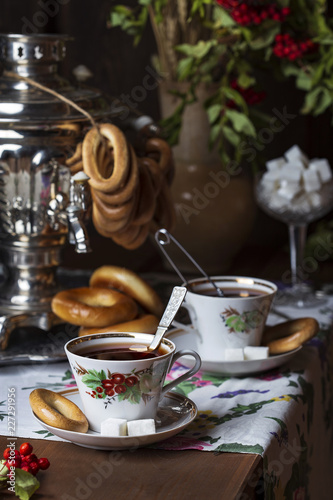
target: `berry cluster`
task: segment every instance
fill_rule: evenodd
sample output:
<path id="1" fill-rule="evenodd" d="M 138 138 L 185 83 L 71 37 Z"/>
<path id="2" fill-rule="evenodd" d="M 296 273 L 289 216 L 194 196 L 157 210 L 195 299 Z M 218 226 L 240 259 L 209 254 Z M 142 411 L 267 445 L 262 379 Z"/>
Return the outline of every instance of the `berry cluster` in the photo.
<path id="1" fill-rule="evenodd" d="M 128 388 L 133 386 L 138 383 L 138 378 L 134 375 L 126 377 L 120 373 L 113 373 L 109 379 L 105 379 L 101 381 L 101 385 L 96 387 L 90 394 L 95 398 L 103 398 L 104 394 L 110 397 L 118 394 L 122 394 L 126 392 Z"/>
<path id="2" fill-rule="evenodd" d="M 50 461 L 46 458 L 39 458 L 33 453 L 33 448 L 31 444 L 26 442 L 21 445 L 19 450 L 8 448 L 7 447 L 3 453 L 3 456 L 6 461 L 4 465 L 11 471 L 11 467 L 19 468 L 34 475 L 35 476 L 39 470 L 46 470 L 50 465 Z"/>
<path id="3" fill-rule="evenodd" d="M 253 87 L 245 88 L 241 87 L 237 82 L 236 78 L 235 80 L 231 81 L 230 84 L 231 88 L 232 88 L 241 94 L 243 98 L 248 105 L 254 105 L 260 103 L 266 97 L 266 93 L 263 91 L 257 91 L 252 88 Z M 236 106 L 235 102 L 233 101 L 229 101 L 228 106 L 228 107 L 235 108 Z"/>
<path id="4" fill-rule="evenodd" d="M 314 52 L 318 49 L 318 45 L 309 39 L 301 41 L 294 40 L 290 34 L 286 33 L 287 34 L 280 34 L 276 35 L 275 39 L 275 43 L 273 48 L 273 52 L 277 57 L 282 58 L 286 58 L 292 61 L 299 59 L 304 56 Z"/>
<path id="5" fill-rule="evenodd" d="M 217 0 L 220 5 L 230 11 L 230 14 L 234 21 L 243 26 L 258 25 L 267 19 L 270 19 L 279 22 L 283 22 L 290 13 L 290 8 L 288 7 L 279 8 L 274 4 L 268 4 L 260 5 L 245 2 L 228 0 Z"/>

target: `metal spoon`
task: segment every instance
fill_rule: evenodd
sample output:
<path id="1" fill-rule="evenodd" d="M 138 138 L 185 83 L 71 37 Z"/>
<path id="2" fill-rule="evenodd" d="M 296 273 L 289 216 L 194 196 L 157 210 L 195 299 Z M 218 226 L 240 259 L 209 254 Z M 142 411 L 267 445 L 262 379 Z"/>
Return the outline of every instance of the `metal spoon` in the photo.
<path id="1" fill-rule="evenodd" d="M 151 352 L 157 350 L 162 340 L 164 335 L 171 324 L 185 297 L 187 291 L 187 287 L 174 286 L 171 296 L 160 321 L 153 339 L 150 345 L 146 348 L 147 352 Z"/>

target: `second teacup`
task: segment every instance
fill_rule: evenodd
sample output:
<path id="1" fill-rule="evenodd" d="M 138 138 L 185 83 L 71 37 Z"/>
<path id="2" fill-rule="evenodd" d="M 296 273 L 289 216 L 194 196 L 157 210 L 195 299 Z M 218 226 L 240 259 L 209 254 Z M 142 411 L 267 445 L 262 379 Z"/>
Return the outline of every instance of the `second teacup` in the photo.
<path id="1" fill-rule="evenodd" d="M 203 360 L 220 361 L 224 360 L 226 349 L 260 345 L 264 328 L 277 287 L 274 283 L 262 279 L 238 276 L 215 276 L 210 279 L 223 291 L 224 297 L 218 296 L 210 281 L 205 278 L 190 280 L 188 284 L 188 291 L 182 306 L 188 310 L 191 321 L 200 336 L 196 349 Z"/>

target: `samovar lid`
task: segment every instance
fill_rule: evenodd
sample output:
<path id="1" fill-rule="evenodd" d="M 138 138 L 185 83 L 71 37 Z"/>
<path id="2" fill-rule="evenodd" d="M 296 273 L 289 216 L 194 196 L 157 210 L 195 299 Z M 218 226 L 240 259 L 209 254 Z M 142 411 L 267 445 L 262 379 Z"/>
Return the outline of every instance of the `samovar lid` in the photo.
<path id="1" fill-rule="evenodd" d="M 0 62 L 2 67 L 0 79 L 0 122 L 50 122 L 87 121 L 87 117 L 59 98 L 35 87 L 23 79 L 25 77 L 29 78 L 67 98 L 85 110 L 95 119 L 110 115 L 111 106 L 106 97 L 98 90 L 81 85 L 74 86 L 66 79 L 58 74 L 58 65 L 66 57 L 66 43 L 73 38 L 65 34 L 39 34 L 27 35 L 10 33 L 8 34 L 0 34 Z"/>

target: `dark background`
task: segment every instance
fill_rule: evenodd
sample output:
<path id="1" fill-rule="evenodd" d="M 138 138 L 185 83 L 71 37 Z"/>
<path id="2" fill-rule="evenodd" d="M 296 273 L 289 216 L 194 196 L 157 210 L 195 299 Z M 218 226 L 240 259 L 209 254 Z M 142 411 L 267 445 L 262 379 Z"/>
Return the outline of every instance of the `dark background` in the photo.
<path id="1" fill-rule="evenodd" d="M 112 1 L 106 0 L 0 0 L 0 31 L 4 33 L 66 33 L 73 37 L 73 41 L 68 43 L 67 56 L 61 68 L 61 73 L 68 78 L 73 79 L 72 70 L 81 63 L 87 66 L 94 76 L 86 83 L 112 95 L 130 94 L 132 89 L 143 81 L 146 66 L 151 64 L 151 56 L 155 50 L 155 43 L 151 29 L 147 30 L 138 48 L 133 47 L 132 38 L 123 33 L 118 29 L 110 29 L 107 24 Z M 294 91 L 292 84 L 273 84 L 267 76 L 262 76 L 268 96 L 264 106 L 269 113 L 274 107 L 280 110 L 286 105 L 288 112 L 297 114 L 291 125 L 276 136 L 272 142 L 266 146 L 262 161 L 280 156 L 292 145 L 298 144 L 310 158 L 317 157 L 327 157 L 333 165 L 331 116 L 326 115 L 316 119 L 302 116 L 298 113 L 302 100 L 301 94 Z M 64 254 L 64 266 L 79 268 L 92 268 L 108 263 L 128 266 L 138 271 L 146 271 L 159 270 L 162 265 L 161 255 L 152 240 L 148 240 L 141 248 L 135 251 L 127 251 L 98 235 L 90 223 L 88 228 L 94 253 L 87 255 L 75 255 L 71 246 L 66 248 Z M 257 271 L 261 275 L 265 273 L 264 254 L 268 269 L 272 270 L 272 263 L 276 264 L 278 257 L 287 258 L 287 229 L 284 224 L 274 221 L 258 211 L 257 220 L 251 237 L 236 259 L 230 271 L 246 272 L 246 266 L 255 265 L 257 256 L 261 255 Z M 156 119 L 160 117 L 157 89 L 149 91 L 147 98 L 140 103 L 140 110 Z M 254 273 L 256 269 L 249 269 L 249 273 Z M 127 4 L 136 5 L 133 0 Z M 314 230 L 311 225 L 309 231 Z"/>

